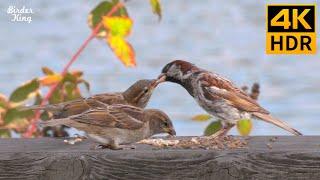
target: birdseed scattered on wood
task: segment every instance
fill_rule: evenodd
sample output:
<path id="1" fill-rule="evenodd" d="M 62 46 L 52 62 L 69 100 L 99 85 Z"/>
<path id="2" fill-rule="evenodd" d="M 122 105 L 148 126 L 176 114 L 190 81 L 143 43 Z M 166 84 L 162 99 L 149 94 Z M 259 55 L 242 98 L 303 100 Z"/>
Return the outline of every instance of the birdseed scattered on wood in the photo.
<path id="1" fill-rule="evenodd" d="M 272 149 L 272 147 L 271 143 L 267 143 L 269 144 L 266 144 L 269 149 Z"/>
<path id="2" fill-rule="evenodd" d="M 176 139 L 162 139 L 158 138 L 154 139 L 146 139 L 139 142 L 137 143 L 152 145 L 160 148 L 167 147 L 177 148 L 190 149 L 200 149 L 198 148 L 205 149 L 228 149 L 245 148 L 247 145 L 247 141 L 242 138 L 239 138 L 231 136 L 227 136 L 220 138 L 212 139 L 211 140 L 209 135 L 208 137 L 201 137 L 183 138 L 178 140 Z"/>
<path id="3" fill-rule="evenodd" d="M 82 142 L 83 140 L 83 138 L 77 137 L 75 138 L 70 139 L 66 139 L 65 138 L 64 143 L 71 145 L 73 145 L 79 142 Z"/>
<path id="4" fill-rule="evenodd" d="M 138 142 L 140 144 L 146 144 L 155 146 L 159 147 L 163 147 L 174 146 L 178 144 L 179 142 L 179 140 L 166 140 L 162 139 L 158 138 L 160 139 L 145 139 Z"/>

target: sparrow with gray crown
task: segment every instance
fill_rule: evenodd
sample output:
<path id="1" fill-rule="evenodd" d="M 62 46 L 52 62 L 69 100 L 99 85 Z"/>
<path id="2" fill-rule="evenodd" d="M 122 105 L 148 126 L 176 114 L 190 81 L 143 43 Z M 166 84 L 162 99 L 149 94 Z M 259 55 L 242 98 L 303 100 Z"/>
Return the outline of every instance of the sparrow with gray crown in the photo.
<path id="1" fill-rule="evenodd" d="M 215 73 L 202 69 L 189 62 L 181 60 L 176 60 L 169 63 L 162 69 L 162 73 L 158 78 L 157 84 L 166 81 L 173 82 L 179 84 L 186 89 L 191 96 L 195 99 L 200 106 L 210 114 L 222 120 L 223 128 L 210 137 L 213 138 L 224 136 L 234 126 L 238 120 L 245 119 L 251 119 L 253 118 L 262 120 L 275 125 L 295 135 L 302 135 L 301 133 L 279 119 L 272 117 L 268 111 L 263 108 L 253 99 L 240 89 L 235 86 L 232 82 Z"/>
<path id="2" fill-rule="evenodd" d="M 126 148 L 130 144 L 150 137 L 156 134 L 165 133 L 172 135 L 177 135 L 169 117 L 162 111 L 155 109 L 144 109 L 128 105 L 116 104 L 118 105 L 107 105 L 93 109 L 91 109 L 85 112 L 65 118 L 57 119 L 41 122 L 40 125 L 45 127 L 50 126 L 64 125 L 69 127 L 73 127 L 87 133 L 88 137 L 99 143 L 104 147 L 107 147 L 114 150 Z"/>

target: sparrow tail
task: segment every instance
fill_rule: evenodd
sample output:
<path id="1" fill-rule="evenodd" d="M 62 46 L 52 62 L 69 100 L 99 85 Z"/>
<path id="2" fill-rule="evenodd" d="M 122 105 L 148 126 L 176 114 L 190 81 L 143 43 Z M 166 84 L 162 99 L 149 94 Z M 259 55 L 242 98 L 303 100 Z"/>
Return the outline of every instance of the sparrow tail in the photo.
<path id="1" fill-rule="evenodd" d="M 70 121 L 70 119 L 68 118 L 63 118 L 61 119 L 54 119 L 46 121 L 43 121 L 39 122 L 39 126 L 41 127 L 54 126 L 63 125 L 67 125 L 67 127 Z"/>
<path id="2" fill-rule="evenodd" d="M 254 113 L 253 114 L 253 115 L 260 119 L 264 121 L 275 125 L 285 130 L 286 130 L 295 135 L 298 136 L 302 135 L 302 133 L 301 133 L 295 129 L 290 127 L 287 123 L 284 122 L 279 119 L 275 118 L 268 114 L 264 114 L 256 112 Z"/>

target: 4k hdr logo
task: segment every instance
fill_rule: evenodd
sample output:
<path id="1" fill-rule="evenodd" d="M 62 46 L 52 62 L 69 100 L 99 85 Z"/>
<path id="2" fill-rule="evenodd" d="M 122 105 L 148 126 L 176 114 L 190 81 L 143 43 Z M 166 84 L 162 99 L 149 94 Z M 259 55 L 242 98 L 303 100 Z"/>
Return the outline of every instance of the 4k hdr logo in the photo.
<path id="1" fill-rule="evenodd" d="M 316 14 L 316 9 L 315 5 L 302 5 L 283 4 L 279 5 L 268 5 L 266 17 L 267 21 L 266 46 L 266 54 L 316 54 L 316 19 L 315 12 Z"/>

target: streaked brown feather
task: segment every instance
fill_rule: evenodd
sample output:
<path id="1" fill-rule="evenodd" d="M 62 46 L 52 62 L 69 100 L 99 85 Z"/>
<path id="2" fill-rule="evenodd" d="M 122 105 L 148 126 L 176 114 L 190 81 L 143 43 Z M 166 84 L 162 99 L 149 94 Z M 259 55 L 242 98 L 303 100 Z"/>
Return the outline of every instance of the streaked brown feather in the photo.
<path id="1" fill-rule="evenodd" d="M 49 105 L 51 109 L 53 107 L 51 106 L 56 106 L 57 108 L 61 108 L 55 113 L 54 114 L 54 118 L 61 118 L 79 114 L 88 110 L 92 108 L 104 107 L 106 105 L 116 104 L 119 103 L 123 104 L 127 104 L 127 103 L 122 96 L 121 93 L 115 93 L 111 94 L 104 93 L 106 94 L 98 94 L 88 98 L 83 98 L 61 103 L 54 105 Z M 42 109 L 46 110 L 46 107 Z"/>
<path id="2" fill-rule="evenodd" d="M 90 125 L 94 125 L 102 127 L 116 128 L 125 129 L 138 129 L 142 127 L 144 123 L 133 116 L 132 116 L 122 109 L 126 108 L 130 106 L 117 105 L 115 106 L 109 106 L 106 108 L 99 108 L 91 110 L 88 111 L 76 116 L 70 117 L 71 120 L 74 120 L 78 122 Z M 143 112 L 142 110 L 138 111 L 137 111 L 134 107 L 132 111 L 135 111 L 135 113 L 140 113 L 142 116 Z"/>
<path id="3" fill-rule="evenodd" d="M 200 80 L 203 82 L 203 89 L 204 91 L 208 91 L 208 93 L 214 95 L 211 97 L 216 97 L 214 98 L 220 97 L 224 99 L 231 105 L 241 110 L 251 112 L 258 112 L 262 113 L 269 114 L 269 112 L 263 108 L 253 99 L 240 89 L 236 87 L 233 83 L 226 79 L 219 77 L 214 74 L 208 72 L 204 74 Z M 213 88 L 211 87 L 216 88 L 213 90 L 209 88 Z"/>
<path id="4" fill-rule="evenodd" d="M 93 99 L 91 100 L 98 101 L 103 102 L 103 103 L 111 105 L 112 104 L 127 104 L 127 103 L 123 97 L 124 96 L 120 93 L 104 93 L 102 94 L 98 94 L 88 98 L 88 100 Z"/>
<path id="5" fill-rule="evenodd" d="M 21 110 L 29 110 L 27 109 L 36 110 L 44 110 L 52 113 L 54 119 L 65 118 L 74 115 L 79 114 L 93 108 L 104 107 L 107 105 L 120 104 L 132 105 L 137 107 L 144 108 L 147 104 L 152 94 L 153 89 L 156 87 L 156 80 L 152 79 L 144 79 L 136 82 L 132 85 L 125 91 L 121 93 L 120 92 L 112 93 L 107 93 L 99 94 L 86 98 L 82 98 L 66 102 L 55 104 L 51 104 L 44 106 L 40 106 L 38 105 L 21 108 Z"/>

